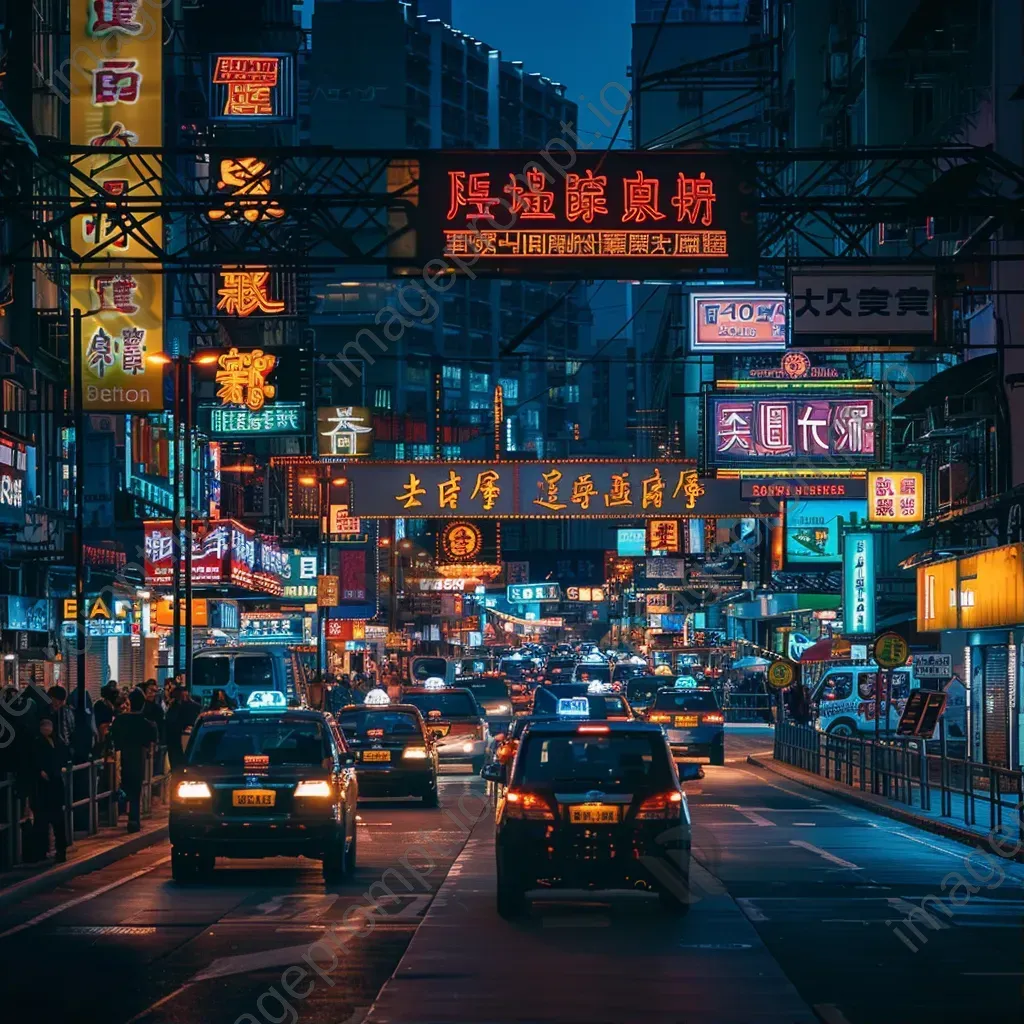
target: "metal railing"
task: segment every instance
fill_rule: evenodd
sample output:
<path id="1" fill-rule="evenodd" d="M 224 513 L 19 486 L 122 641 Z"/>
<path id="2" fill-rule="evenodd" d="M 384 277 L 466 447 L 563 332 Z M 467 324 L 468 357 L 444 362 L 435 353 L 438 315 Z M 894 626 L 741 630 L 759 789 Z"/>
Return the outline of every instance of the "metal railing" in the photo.
<path id="1" fill-rule="evenodd" d="M 771 723 L 770 713 L 775 704 L 775 699 L 772 695 L 765 693 L 726 693 L 723 706 L 726 722 L 733 723 L 750 722 Z"/>
<path id="2" fill-rule="evenodd" d="M 91 760 L 70 766 L 62 771 L 65 788 L 65 828 L 69 842 L 97 834 L 101 828 L 117 827 L 120 808 L 118 780 L 120 775 L 119 754 L 112 758 Z M 20 789 L 18 776 L 10 774 L 0 777 L 0 872 L 25 864 L 24 835 L 31 821 L 30 800 Z M 156 803 L 165 804 L 169 773 L 163 768 L 166 763 L 165 748 L 161 747 L 152 758 L 146 758 L 141 804 L 142 817 L 151 817 Z"/>
<path id="3" fill-rule="evenodd" d="M 952 756 L 946 751 L 934 754 L 920 739 L 897 737 L 876 740 L 855 736 L 847 737 L 826 734 L 808 725 L 782 721 L 775 728 L 774 759 L 829 779 L 931 813 L 936 795 L 940 817 L 961 819 L 968 826 L 977 826 L 979 814 L 990 830 L 1024 842 L 1024 773 Z"/>

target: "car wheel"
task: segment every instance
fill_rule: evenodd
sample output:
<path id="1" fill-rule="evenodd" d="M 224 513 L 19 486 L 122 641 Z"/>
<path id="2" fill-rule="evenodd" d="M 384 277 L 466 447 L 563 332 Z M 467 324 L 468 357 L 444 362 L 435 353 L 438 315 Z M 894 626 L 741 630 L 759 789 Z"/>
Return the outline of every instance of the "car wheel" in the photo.
<path id="1" fill-rule="evenodd" d="M 198 855 L 181 849 L 177 847 L 172 847 L 171 854 L 171 870 L 172 878 L 175 882 L 184 883 L 194 881 L 198 875 L 199 860 Z"/>
<path id="2" fill-rule="evenodd" d="M 424 807 L 431 808 L 436 808 L 439 804 L 439 797 L 436 779 L 428 785 L 422 796 L 422 802 Z"/>
<path id="3" fill-rule="evenodd" d="M 508 871 L 502 868 L 499 860 L 497 872 L 497 913 L 506 920 L 513 920 L 523 915 L 527 908 L 527 902 L 522 882 L 510 875 Z"/>
<path id="4" fill-rule="evenodd" d="M 828 728 L 827 735 L 843 738 L 852 738 L 855 734 L 855 730 L 851 723 L 844 721 L 839 721 Z"/>
<path id="5" fill-rule="evenodd" d="M 344 854 L 343 864 L 346 877 L 350 877 L 355 873 L 357 862 L 357 839 L 358 833 L 356 828 L 354 828 L 350 844 Z"/>
<path id="6" fill-rule="evenodd" d="M 710 762 L 712 765 L 723 766 L 725 762 L 724 740 L 713 746 L 710 752 Z"/>
<path id="7" fill-rule="evenodd" d="M 688 875 L 681 879 L 679 890 L 664 888 L 659 889 L 659 901 L 663 910 L 667 913 L 678 917 L 685 916 L 690 910 L 689 889 L 689 879 Z"/>
<path id="8" fill-rule="evenodd" d="M 322 875 L 325 882 L 331 884 L 343 881 L 346 874 L 346 859 L 344 841 L 344 834 L 339 838 L 334 838 L 324 853 L 322 860 Z"/>

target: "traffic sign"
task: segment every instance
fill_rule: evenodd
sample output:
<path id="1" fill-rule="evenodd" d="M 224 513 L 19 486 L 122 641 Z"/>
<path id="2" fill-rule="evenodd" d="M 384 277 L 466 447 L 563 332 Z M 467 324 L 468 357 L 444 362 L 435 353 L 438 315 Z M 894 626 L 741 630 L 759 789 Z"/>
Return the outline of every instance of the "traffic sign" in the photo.
<path id="1" fill-rule="evenodd" d="M 791 662 L 784 660 L 775 660 L 768 666 L 767 673 L 767 681 L 770 686 L 777 690 L 781 690 L 785 689 L 793 682 L 794 676 L 794 668 Z"/>
<path id="2" fill-rule="evenodd" d="M 952 656 L 947 654 L 931 653 L 915 653 L 913 663 L 914 674 L 919 678 L 930 678 L 949 679 L 952 675 Z"/>
<path id="3" fill-rule="evenodd" d="M 881 633 L 876 639 L 874 646 L 874 655 L 876 663 L 883 669 L 892 669 L 905 665 L 909 658 L 909 647 L 904 638 L 898 634 L 893 632 Z"/>

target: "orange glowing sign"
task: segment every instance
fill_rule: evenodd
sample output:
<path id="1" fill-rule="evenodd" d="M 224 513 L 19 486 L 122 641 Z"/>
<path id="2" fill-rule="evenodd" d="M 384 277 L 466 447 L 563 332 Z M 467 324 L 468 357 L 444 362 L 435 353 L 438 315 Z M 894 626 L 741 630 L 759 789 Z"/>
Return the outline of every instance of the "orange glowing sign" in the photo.
<path id="1" fill-rule="evenodd" d="M 680 549 L 680 536 L 679 521 L 674 519 L 664 519 L 662 520 L 650 520 L 648 524 L 648 547 L 651 552 L 662 551 L 676 554 Z"/>
<path id="2" fill-rule="evenodd" d="M 463 561 L 476 557 L 481 551 L 483 544 L 483 536 L 481 530 L 472 522 L 459 521 L 448 524 L 441 535 L 441 545 L 445 556 L 451 560 Z"/>
<path id="3" fill-rule="evenodd" d="M 226 117 L 262 117 L 273 116 L 275 112 L 272 93 L 279 83 L 280 60 L 276 57 L 266 56 L 221 55 L 216 58 L 212 80 L 214 84 L 227 86 L 222 115 Z"/>
<path id="4" fill-rule="evenodd" d="M 868 522 L 880 522 L 903 523 L 924 521 L 924 476 L 921 472 L 887 471 L 885 472 L 868 472 Z"/>
<path id="5" fill-rule="evenodd" d="M 443 252 L 452 257 L 475 257 L 475 266 L 514 265 L 520 260 L 545 260 L 557 266 L 575 260 L 619 262 L 630 267 L 637 261 L 659 262 L 682 258 L 719 266 L 756 260 L 757 250 L 753 199 L 740 179 L 747 169 L 739 156 L 612 152 L 600 158 L 578 152 L 570 174 L 522 154 L 428 155 L 421 161 L 420 197 L 427 224 L 440 227 Z"/>
<path id="6" fill-rule="evenodd" d="M 266 162 L 256 157 L 223 158 L 220 162 L 216 195 L 238 197 L 224 203 L 223 208 L 208 210 L 208 217 L 214 221 L 243 219 L 251 223 L 267 219 L 281 219 L 286 211 L 275 201 L 269 198 L 272 186 L 269 167 Z"/>
<path id="7" fill-rule="evenodd" d="M 262 410 L 267 398 L 273 398 L 276 393 L 276 387 L 267 383 L 266 378 L 273 370 L 277 363 L 276 357 L 265 353 L 260 349 L 242 352 L 233 347 L 219 356 L 215 380 L 219 387 L 217 396 L 224 405 L 244 406 L 253 411 Z"/>
<path id="8" fill-rule="evenodd" d="M 270 272 L 267 268 L 254 268 L 247 270 L 241 270 L 234 268 L 224 268 L 219 272 L 220 284 L 216 309 L 228 314 L 244 318 L 256 313 L 277 314 L 285 311 L 286 303 L 282 300 L 271 299 L 269 294 Z"/>

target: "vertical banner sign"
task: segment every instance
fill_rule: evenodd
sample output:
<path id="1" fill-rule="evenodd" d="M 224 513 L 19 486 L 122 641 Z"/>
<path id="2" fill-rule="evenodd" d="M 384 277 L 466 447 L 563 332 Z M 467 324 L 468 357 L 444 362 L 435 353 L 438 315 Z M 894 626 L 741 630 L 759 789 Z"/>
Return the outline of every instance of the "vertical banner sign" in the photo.
<path id="1" fill-rule="evenodd" d="M 844 635 L 855 635 L 873 634 L 875 630 L 875 579 L 874 536 L 868 532 L 846 533 L 844 540 L 843 573 Z"/>
<path id="2" fill-rule="evenodd" d="M 72 217 L 72 246 L 76 259 L 71 277 L 72 308 L 98 312 L 83 319 L 82 370 L 84 409 L 109 412 L 132 412 L 162 409 L 162 365 L 151 358 L 163 351 L 163 279 L 153 249 L 162 246 L 163 227 L 159 207 L 162 192 L 159 163 L 155 158 L 132 155 L 134 147 L 161 147 L 163 142 L 162 5 L 155 0 L 118 0 L 114 2 L 71 0 L 70 142 L 75 146 L 96 147 L 96 157 L 76 158 L 78 170 L 91 178 L 92 186 L 71 186 L 71 205 L 80 207 L 98 190 L 112 197 L 109 210 L 97 205 Z M 116 210 L 116 198 L 125 196 L 145 201 L 128 220 Z M 96 261 L 109 259 L 109 269 Z"/>

